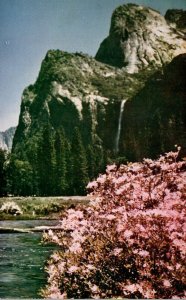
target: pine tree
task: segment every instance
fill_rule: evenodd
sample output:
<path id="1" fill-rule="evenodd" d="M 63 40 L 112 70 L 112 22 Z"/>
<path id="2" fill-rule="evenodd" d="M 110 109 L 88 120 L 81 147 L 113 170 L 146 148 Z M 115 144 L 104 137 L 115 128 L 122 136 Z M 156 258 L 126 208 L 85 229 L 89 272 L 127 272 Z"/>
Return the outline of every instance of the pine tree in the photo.
<path id="1" fill-rule="evenodd" d="M 55 172 L 55 194 L 58 195 L 65 195 L 67 192 L 68 186 L 67 182 L 67 178 L 66 151 L 66 144 L 64 131 L 62 128 L 61 130 L 57 130 L 55 137 L 55 152 L 56 160 L 55 158 L 56 163 Z"/>
<path id="2" fill-rule="evenodd" d="M 28 161 L 24 161 L 16 159 L 12 154 L 6 170 L 7 174 L 7 188 L 9 193 L 16 196 L 24 196 L 33 195 L 33 181 L 32 183 L 33 177 L 33 171 L 32 167 Z"/>
<path id="3" fill-rule="evenodd" d="M 86 186 L 89 180 L 88 176 L 88 172 L 86 156 L 84 147 L 82 142 L 82 138 L 80 132 L 78 128 L 75 128 L 72 143 L 72 160 L 73 180 L 73 194 L 76 195 L 81 194 L 81 195 L 85 194 L 86 188 Z"/>
<path id="4" fill-rule="evenodd" d="M 67 186 L 66 195 L 72 195 L 73 193 L 73 164 L 72 149 L 70 141 L 66 139 L 65 141 L 66 157 L 67 172 L 66 174 Z"/>
<path id="5" fill-rule="evenodd" d="M 5 169 L 4 167 L 6 159 L 5 156 L 5 152 L 4 150 L 0 148 L 0 196 L 1 196 L 5 195 L 6 185 L 5 173 Z"/>
<path id="6" fill-rule="evenodd" d="M 97 174 L 96 173 L 96 168 L 95 153 L 93 146 L 90 143 L 87 148 L 87 152 L 86 150 L 87 155 L 88 169 L 88 174 L 91 181 Z"/>
<path id="7" fill-rule="evenodd" d="M 104 170 L 105 172 L 105 158 L 104 151 L 102 145 L 98 144 L 94 146 L 95 163 L 95 174 L 98 175 L 98 174 L 103 172 Z"/>
<path id="8" fill-rule="evenodd" d="M 38 150 L 38 168 L 39 182 L 39 186 L 40 194 L 46 196 L 53 195 L 55 192 L 55 154 L 53 136 L 52 130 L 50 125 L 48 124 L 44 127 Z"/>
<path id="9" fill-rule="evenodd" d="M 39 173 L 38 160 L 39 162 L 38 156 L 39 150 L 38 152 L 38 147 L 40 147 L 40 141 L 41 137 L 38 133 L 38 135 L 35 135 L 31 142 L 29 144 L 27 150 L 27 157 L 29 162 L 32 167 L 32 174 L 33 172 L 32 183 L 33 195 L 40 195 L 39 188 L 39 183 L 40 185 L 39 178 Z"/>

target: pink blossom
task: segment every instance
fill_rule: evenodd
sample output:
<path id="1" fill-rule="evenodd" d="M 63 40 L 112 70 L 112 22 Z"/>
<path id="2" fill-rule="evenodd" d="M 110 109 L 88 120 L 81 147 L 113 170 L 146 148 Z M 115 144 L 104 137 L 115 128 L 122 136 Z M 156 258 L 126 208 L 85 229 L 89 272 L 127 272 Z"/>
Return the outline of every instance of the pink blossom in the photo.
<path id="1" fill-rule="evenodd" d="M 58 261 L 60 260 L 60 257 L 58 253 L 54 253 L 53 255 L 52 253 L 52 259 L 57 262 Z"/>
<path id="2" fill-rule="evenodd" d="M 83 298 L 86 290 L 86 296 L 90 298 L 145 298 L 154 299 L 177 298 L 181 299 L 185 297 L 184 291 L 182 287 L 185 269 L 186 240 L 185 235 L 186 228 L 185 215 L 186 199 L 185 195 L 186 189 L 186 162 L 180 162 L 176 160 L 179 153 L 168 153 L 156 160 L 145 159 L 142 163 L 132 163 L 115 168 L 107 168 L 106 174 L 100 175 L 91 187 L 91 200 L 88 205 L 64 211 L 59 225 L 61 229 L 55 232 L 51 231 L 44 234 L 45 241 L 54 242 L 60 246 L 58 251 L 50 257 L 46 270 L 48 274 L 48 283 L 44 292 L 45 298 L 56 295 L 62 298 Z"/>
<path id="3" fill-rule="evenodd" d="M 61 273 L 63 273 L 64 272 L 66 263 L 65 262 L 61 262 L 58 264 L 58 268 Z"/>
<path id="4" fill-rule="evenodd" d="M 79 210 L 75 211 L 72 210 L 72 213 L 69 209 L 69 211 L 71 215 L 70 217 L 75 218 L 83 218 L 83 212 Z"/>
<path id="5" fill-rule="evenodd" d="M 181 266 L 181 264 L 177 263 L 176 266 L 177 271 Z"/>
<path id="6" fill-rule="evenodd" d="M 86 267 L 90 270 L 94 270 L 95 269 L 94 265 L 90 264 L 86 265 Z"/>
<path id="7" fill-rule="evenodd" d="M 71 266 L 68 270 L 69 273 L 73 273 L 77 271 L 78 269 L 78 267 L 76 266 Z"/>
<path id="8" fill-rule="evenodd" d="M 100 183 L 104 183 L 106 179 L 106 175 L 104 174 L 105 175 L 101 175 L 97 178 L 97 182 Z"/>
<path id="9" fill-rule="evenodd" d="M 130 230 L 125 230 L 124 235 L 124 236 L 126 239 L 129 238 L 133 235 L 133 232 Z"/>
<path id="10" fill-rule="evenodd" d="M 115 193 L 116 195 L 120 195 L 124 193 L 125 189 L 126 188 L 120 188 L 116 190 Z"/>
<path id="11" fill-rule="evenodd" d="M 127 175 L 123 174 L 125 175 L 118 177 L 120 178 L 115 178 L 114 177 L 113 182 L 118 185 L 125 182 L 127 179 Z"/>
<path id="12" fill-rule="evenodd" d="M 124 229 L 125 228 L 123 224 L 118 224 L 116 230 L 118 232 L 122 232 Z"/>
<path id="13" fill-rule="evenodd" d="M 171 285 L 170 281 L 166 279 L 164 280 L 163 281 L 163 285 L 166 287 L 170 287 Z"/>
<path id="14" fill-rule="evenodd" d="M 78 242 L 73 243 L 69 248 L 69 251 L 74 253 L 78 253 L 82 251 L 81 244 Z"/>
<path id="15" fill-rule="evenodd" d="M 107 216 L 106 214 L 106 219 L 112 221 L 110 220 L 114 220 L 116 217 L 112 214 L 108 214 Z"/>
<path id="16" fill-rule="evenodd" d="M 115 248 L 113 251 L 113 255 L 118 256 L 120 254 L 122 254 L 120 253 L 124 250 L 121 248 Z"/>
<path id="17" fill-rule="evenodd" d="M 52 287 L 50 292 L 49 297 L 51 299 L 65 299 L 63 297 L 66 295 L 62 295 L 60 292 L 59 288 L 55 286 L 56 287 Z"/>
<path id="18" fill-rule="evenodd" d="M 146 232 L 146 230 L 144 226 L 140 224 L 137 224 L 136 228 L 137 226 L 137 230 L 139 230 L 141 232 Z"/>
<path id="19" fill-rule="evenodd" d="M 147 257 L 149 254 L 149 252 L 144 250 L 142 250 L 138 252 L 139 255 L 145 257 Z"/>
<path id="20" fill-rule="evenodd" d="M 84 242 L 85 238 L 82 234 L 81 231 L 81 229 L 79 229 L 79 231 L 75 229 L 71 234 L 70 234 L 73 239 L 73 242 L 78 242 L 76 243 L 80 242 L 78 243 L 83 242 Z M 80 223 L 81 225 L 81 220 Z"/>
<path id="21" fill-rule="evenodd" d="M 91 181 L 93 182 L 89 182 L 87 186 L 87 190 L 88 189 L 96 188 L 98 185 L 99 184 L 95 181 Z"/>
<path id="22" fill-rule="evenodd" d="M 136 290 L 137 292 L 138 286 L 137 284 L 129 284 L 131 285 L 126 285 L 124 288 L 124 290 L 129 292 L 134 293 Z"/>
<path id="23" fill-rule="evenodd" d="M 98 286 L 97 285 L 93 285 L 92 287 L 91 285 L 91 291 L 95 293 L 96 292 L 98 291 Z"/>
<path id="24" fill-rule="evenodd" d="M 109 172 L 117 170 L 116 169 L 116 165 L 114 164 L 112 165 L 108 165 L 106 171 Z"/>
<path id="25" fill-rule="evenodd" d="M 80 225 L 85 226 L 87 226 L 88 223 L 87 220 L 84 219 L 80 221 Z"/>

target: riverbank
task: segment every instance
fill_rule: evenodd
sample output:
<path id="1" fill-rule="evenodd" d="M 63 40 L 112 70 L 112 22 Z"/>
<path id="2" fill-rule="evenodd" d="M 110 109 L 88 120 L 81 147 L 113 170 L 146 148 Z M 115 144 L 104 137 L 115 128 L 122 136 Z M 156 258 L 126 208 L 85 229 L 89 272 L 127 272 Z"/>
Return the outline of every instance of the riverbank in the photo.
<path id="1" fill-rule="evenodd" d="M 66 209 L 75 207 L 78 204 L 87 205 L 90 200 L 89 196 L 64 196 L 60 197 L 4 197 L 0 198 L 0 220 L 24 220 L 47 219 L 58 219 L 62 211 Z M 21 213 L 17 214 L 11 211 L 1 211 L 2 206 L 9 203 L 14 204 L 20 208 Z"/>
<path id="2" fill-rule="evenodd" d="M 10 197 L 0 198 L 0 236 L 1 240 L 0 251 L 0 298 L 13 298 L 17 297 L 24 298 L 41 298 L 40 293 L 41 288 L 44 288 L 47 282 L 46 274 L 44 270 L 46 263 L 50 256 L 56 248 L 56 245 L 42 243 L 42 234 L 51 228 L 54 230 L 59 230 L 58 221 L 62 212 L 66 209 L 75 207 L 78 204 L 87 205 L 90 200 L 90 197 L 75 196 L 71 197 Z M 11 207 L 10 203 L 12 203 L 13 210 L 1 211 L 2 207 Z M 16 215 L 16 213 L 12 214 L 14 210 L 20 213 Z"/>

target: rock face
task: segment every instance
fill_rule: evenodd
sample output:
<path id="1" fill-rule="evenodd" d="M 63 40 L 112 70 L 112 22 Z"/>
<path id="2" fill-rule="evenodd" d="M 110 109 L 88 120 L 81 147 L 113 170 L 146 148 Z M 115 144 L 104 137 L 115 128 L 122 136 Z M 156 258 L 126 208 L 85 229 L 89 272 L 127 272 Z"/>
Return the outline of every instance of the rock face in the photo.
<path id="1" fill-rule="evenodd" d="M 184 32 L 186 32 L 186 11 L 175 9 L 170 9 L 166 12 L 165 17 L 166 21 L 170 24 L 169 25 L 175 28 Z"/>
<path id="2" fill-rule="evenodd" d="M 74 128 L 78 128 L 81 134 L 84 147 L 89 161 L 93 153 L 97 155 L 96 161 L 97 173 L 103 170 L 98 166 L 103 150 L 106 154 L 106 161 L 117 160 L 121 161 L 124 157 L 128 160 L 141 160 L 145 157 L 154 157 L 166 151 L 173 150 L 176 143 L 186 149 L 186 84 L 185 80 L 186 54 L 179 54 L 185 52 L 184 26 L 178 30 L 176 26 L 169 22 L 171 13 L 166 13 L 166 19 L 157 12 L 149 8 L 129 4 L 120 7 L 113 13 L 109 37 L 102 43 L 95 59 L 81 53 L 70 54 L 59 50 L 49 50 L 42 63 L 40 72 L 35 84 L 28 87 L 23 92 L 19 122 L 14 139 L 12 153 L 23 174 L 29 173 L 23 168 L 27 168 L 36 181 L 38 172 L 36 158 L 45 127 L 48 126 L 54 134 L 62 127 L 69 143 L 74 150 L 76 145 L 72 145 Z M 91 155 L 89 146 L 93 146 Z M 88 167 L 92 167 L 91 161 Z"/>
<path id="3" fill-rule="evenodd" d="M 165 18 L 158 12 L 149 8 L 132 4 L 128 4 L 119 7 L 115 10 L 112 16 L 109 36 L 102 42 L 96 55 L 96 59 L 103 62 L 117 67 L 124 68 L 127 72 L 132 73 L 137 72 L 142 69 L 148 67 L 153 67 L 162 66 L 171 61 L 173 57 L 182 53 L 186 52 L 186 42 L 184 38 L 184 32 L 180 31 L 180 28 L 186 27 L 181 20 L 185 17 L 185 13 L 181 14 L 178 11 L 179 18 L 174 18 L 175 14 L 172 10 L 166 14 L 168 20 L 176 19 L 176 22 L 181 25 L 177 31 L 177 27 L 173 26 L 167 22 Z"/>
<path id="4" fill-rule="evenodd" d="M 109 66 L 105 65 L 86 55 L 77 53 L 71 54 L 57 50 L 50 50 L 43 61 L 39 75 L 35 85 L 30 86 L 23 92 L 20 117 L 14 140 L 13 151 L 17 153 L 21 157 L 26 146 L 28 149 L 30 142 L 32 145 L 35 138 L 35 145 L 40 137 L 40 133 L 48 121 L 54 130 L 62 126 L 70 141 L 75 127 L 80 128 L 84 144 L 95 143 L 102 145 L 113 152 L 115 148 L 115 143 L 118 127 L 118 119 L 121 101 L 126 98 L 130 98 L 136 94 L 144 85 L 145 79 L 149 76 L 148 72 L 138 75 L 131 75 L 122 70 Z"/>
<path id="5" fill-rule="evenodd" d="M 163 74 L 159 72 L 155 73 L 146 83 L 144 88 L 134 97 L 126 105 L 123 118 L 120 149 L 121 153 L 124 152 L 126 156 L 133 160 L 141 160 L 145 157 L 154 157 L 158 154 L 173 150 L 175 144 L 182 147 L 181 153 L 181 157 L 186 157 L 186 78 L 185 74 L 186 66 L 186 54 L 181 54 L 172 60 L 172 62 L 166 66 Z"/>
<path id="6" fill-rule="evenodd" d="M 15 133 L 16 127 L 12 127 L 7 130 L 3 132 L 0 132 L 0 148 L 4 150 L 10 151 L 12 147 L 13 138 Z"/>

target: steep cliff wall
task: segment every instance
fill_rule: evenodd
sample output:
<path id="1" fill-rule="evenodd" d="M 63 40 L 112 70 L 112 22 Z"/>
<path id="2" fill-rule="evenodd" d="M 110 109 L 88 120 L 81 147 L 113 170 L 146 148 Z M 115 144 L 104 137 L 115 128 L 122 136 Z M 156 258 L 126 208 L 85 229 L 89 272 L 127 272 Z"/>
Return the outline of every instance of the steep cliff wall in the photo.
<path id="1" fill-rule="evenodd" d="M 12 154 L 13 160 L 13 169 L 18 165 L 19 171 L 13 176 L 20 182 L 17 178 L 30 175 L 32 186 L 24 186 L 24 191 L 39 194 L 55 193 L 50 188 L 46 189 L 46 182 L 54 180 L 53 186 L 57 185 L 52 174 L 65 174 L 61 180 L 64 192 L 65 180 L 71 181 L 71 176 L 75 179 L 71 183 L 69 193 L 78 181 L 78 170 L 81 170 L 84 182 L 102 172 L 106 163 L 111 161 L 132 160 L 141 160 L 145 157 L 154 157 L 165 151 L 174 149 L 175 144 L 186 147 L 185 68 L 185 54 L 179 54 L 185 52 L 184 28 L 183 21 L 179 28 L 170 21 L 170 12 L 166 19 L 157 12 L 151 9 L 135 5 L 126 5 L 115 10 L 112 17 L 109 37 L 102 43 L 95 59 L 81 53 L 70 54 L 59 50 L 49 50 L 42 63 L 41 68 L 35 84 L 28 87 L 23 92 L 19 122 L 14 139 Z M 23 190 L 21 185 L 16 194 Z M 77 187 L 72 193 L 77 193 Z"/>
<path id="2" fill-rule="evenodd" d="M 80 54 L 71 54 L 57 50 L 50 50 L 43 61 L 39 75 L 35 84 L 26 88 L 23 93 L 19 123 L 14 140 L 13 151 L 17 153 L 21 158 L 25 153 L 25 149 L 31 144 L 33 145 L 33 139 L 40 139 L 40 133 L 45 125 L 49 122 L 54 131 L 62 125 L 69 140 L 72 139 L 74 127 L 79 127 L 83 138 L 84 144 L 94 143 L 103 144 L 105 148 L 114 151 L 116 137 L 117 133 L 120 104 L 123 98 L 129 99 L 134 96 L 143 86 L 150 73 L 146 71 L 139 75 L 131 75 L 122 70 L 117 69 L 113 67 L 105 65 L 88 56 Z"/>
<path id="3" fill-rule="evenodd" d="M 174 145 L 176 144 L 182 147 L 181 155 L 186 157 L 186 78 L 185 74 L 186 66 L 186 54 L 181 54 L 172 60 L 172 62 L 166 66 L 163 73 L 157 72 L 147 81 L 145 86 L 136 96 L 132 98 L 130 102 L 126 103 L 126 107 L 124 113 L 123 118 L 120 149 L 121 153 L 125 153 L 126 156 L 133 160 L 141 160 L 145 157 L 154 157 L 166 151 L 170 151 L 174 149 Z"/>

